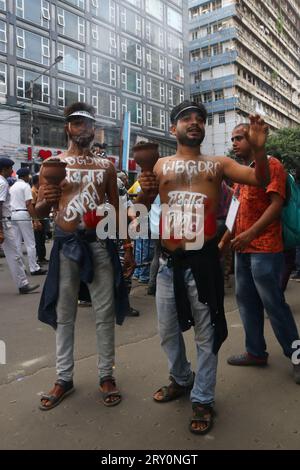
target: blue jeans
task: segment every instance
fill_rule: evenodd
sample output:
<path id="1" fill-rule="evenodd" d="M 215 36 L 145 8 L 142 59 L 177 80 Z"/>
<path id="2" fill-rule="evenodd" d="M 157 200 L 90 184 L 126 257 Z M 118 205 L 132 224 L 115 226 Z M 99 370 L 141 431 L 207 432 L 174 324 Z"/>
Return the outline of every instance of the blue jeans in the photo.
<path id="1" fill-rule="evenodd" d="M 140 266 L 136 268 L 133 275 L 138 278 L 142 282 L 146 283 L 149 281 L 150 271 L 150 264 L 153 258 L 154 244 L 153 240 L 149 239 L 137 239 L 135 242 L 135 260 L 137 265 L 146 264 L 145 266 Z"/>
<path id="2" fill-rule="evenodd" d="M 167 355 L 170 374 L 179 385 L 186 386 L 192 383 L 193 377 L 191 366 L 186 357 L 185 345 L 182 333 L 179 326 L 175 302 L 173 286 L 173 272 L 172 268 L 168 268 L 165 261 L 160 258 L 160 265 L 157 277 L 157 283 L 156 300 L 158 316 L 158 325 L 161 342 L 161 345 Z M 216 380 L 217 362 L 217 356 L 212 352 L 214 335 L 214 329 L 211 323 L 209 308 L 198 301 L 198 294 L 194 278 L 190 269 L 185 270 L 185 283 L 195 323 L 194 329 L 197 352 L 197 360 L 194 384 L 190 397 L 192 402 L 196 402 L 204 404 L 213 404 Z"/>
<path id="3" fill-rule="evenodd" d="M 267 357 L 266 346 L 264 335 L 264 309 L 266 310 L 276 337 L 282 348 L 284 353 L 287 357 L 291 357 L 293 352 L 292 345 L 293 341 L 299 338 L 297 328 L 290 308 L 286 302 L 284 295 L 280 287 L 280 279 L 283 268 L 284 257 L 282 253 L 236 253 L 235 260 L 236 296 L 241 318 L 244 326 L 246 337 L 246 349 L 248 353 L 258 357 Z"/>

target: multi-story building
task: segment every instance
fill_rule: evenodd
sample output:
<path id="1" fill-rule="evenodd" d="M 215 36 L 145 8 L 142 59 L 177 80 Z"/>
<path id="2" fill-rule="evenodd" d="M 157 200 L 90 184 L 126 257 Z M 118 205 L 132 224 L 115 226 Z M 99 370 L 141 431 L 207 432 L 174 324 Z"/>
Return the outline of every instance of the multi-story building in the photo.
<path id="1" fill-rule="evenodd" d="M 236 124 L 244 121 L 250 113 L 259 113 L 263 116 L 272 129 L 300 125 L 300 0 L 189 0 L 189 31 L 190 77 L 191 94 L 194 100 L 201 100 L 206 106 L 208 111 L 207 134 L 203 150 L 211 154 L 225 154 L 230 146 L 231 131 Z"/>
<path id="2" fill-rule="evenodd" d="M 132 144 L 139 137 L 159 141 L 161 155 L 167 154 L 174 150 L 174 141 L 169 133 L 169 114 L 172 107 L 182 101 L 185 93 L 184 84 L 185 69 L 188 65 L 188 54 L 184 55 L 184 30 L 187 38 L 187 0 L 0 0 L 0 147 L 2 152 L 19 148 L 21 152 L 31 144 L 31 129 L 34 133 L 34 147 L 35 153 L 45 147 L 60 149 L 66 146 L 63 124 L 63 108 L 75 101 L 85 101 L 96 107 L 98 138 L 107 143 L 109 153 L 118 154 L 122 116 L 125 111 L 131 111 Z M 52 66 L 59 55 L 64 59 Z M 33 90 L 32 100 L 30 90 L 32 86 Z"/>

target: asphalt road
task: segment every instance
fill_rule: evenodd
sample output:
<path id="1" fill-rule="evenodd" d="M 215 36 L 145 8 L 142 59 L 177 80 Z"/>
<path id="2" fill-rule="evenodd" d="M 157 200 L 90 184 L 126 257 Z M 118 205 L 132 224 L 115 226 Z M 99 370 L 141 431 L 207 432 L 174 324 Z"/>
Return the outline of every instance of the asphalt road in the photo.
<path id="1" fill-rule="evenodd" d="M 300 449 L 300 386 L 293 383 L 291 366 L 284 356 L 266 319 L 266 336 L 270 358 L 270 365 L 263 369 L 230 367 L 226 362 L 227 355 L 244 351 L 244 336 L 232 289 L 226 294 L 226 310 L 230 336 L 220 351 L 216 400 L 217 415 L 213 430 L 204 437 L 192 435 L 188 429 L 191 407 L 187 397 L 170 403 L 158 404 L 152 400 L 152 393 L 161 386 L 168 383 L 168 374 L 166 358 L 161 350 L 157 334 L 154 298 L 146 295 L 146 288 L 135 283 L 131 297 L 131 304 L 142 312 L 139 318 L 127 318 L 123 326 L 116 328 L 116 378 L 123 395 L 123 402 L 115 408 L 104 407 L 97 389 L 96 345 L 94 316 L 91 308 L 79 308 L 76 329 L 76 353 L 75 380 L 76 392 L 51 411 L 43 412 L 38 409 L 40 393 L 49 391 L 55 379 L 55 338 L 53 329 L 37 321 L 37 307 L 40 293 L 22 296 L 17 294 L 8 272 L 5 260 L 0 259 L 0 295 L 1 303 L 0 326 L 0 339 L 6 343 L 7 365 L 0 365 L 0 449 L 80 449 L 125 450 L 144 449 L 148 450 L 207 449 Z M 293 309 L 297 323 L 300 328 L 300 312 L 299 283 L 290 282 L 287 292 L 287 299 Z M 188 355 L 195 364 L 195 350 L 192 331 L 185 334 Z"/>

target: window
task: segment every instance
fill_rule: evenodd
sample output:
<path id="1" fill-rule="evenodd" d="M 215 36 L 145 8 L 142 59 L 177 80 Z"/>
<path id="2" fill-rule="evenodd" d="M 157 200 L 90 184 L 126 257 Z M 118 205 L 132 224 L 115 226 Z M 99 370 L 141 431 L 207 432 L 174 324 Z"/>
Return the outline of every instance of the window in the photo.
<path id="1" fill-rule="evenodd" d="M 146 80 L 146 90 L 147 98 L 158 101 L 164 103 L 165 101 L 165 91 L 164 82 L 156 78 L 148 76 Z"/>
<path id="2" fill-rule="evenodd" d="M 221 112 L 220 114 L 219 112 L 219 124 L 225 123 L 225 112 Z"/>
<path id="3" fill-rule="evenodd" d="M 63 56 L 63 61 L 58 63 L 58 69 L 62 71 L 76 75 L 76 76 L 85 77 L 85 52 L 60 43 L 58 45 L 58 49 L 57 54 Z"/>
<path id="4" fill-rule="evenodd" d="M 173 80 L 178 81 L 176 82 L 183 83 L 184 81 L 184 76 L 183 65 L 175 60 L 169 59 L 168 62 L 168 77 Z"/>
<path id="5" fill-rule="evenodd" d="M 203 103 L 212 102 L 212 92 L 206 92 L 204 93 L 203 94 Z"/>
<path id="6" fill-rule="evenodd" d="M 57 80 L 57 94 L 58 106 L 61 107 L 69 106 L 71 104 L 78 101 L 85 101 L 85 90 L 83 86 L 70 82 L 63 81 L 61 80 Z"/>
<path id="7" fill-rule="evenodd" d="M 138 8 L 141 8 L 141 0 L 125 0 L 129 3 Z"/>
<path id="8" fill-rule="evenodd" d="M 182 16 L 180 13 L 173 9 L 169 7 L 167 7 L 167 24 L 173 28 L 180 32 L 182 32 Z"/>
<path id="9" fill-rule="evenodd" d="M 202 73 L 201 71 L 197 71 L 196 73 L 195 71 L 194 78 L 194 83 L 198 83 L 202 81 Z"/>
<path id="10" fill-rule="evenodd" d="M 115 32 L 96 24 L 92 24 L 91 29 L 92 43 L 92 47 L 96 49 L 105 53 L 109 53 L 111 55 L 116 56 L 117 49 L 116 48 L 116 36 Z"/>
<path id="11" fill-rule="evenodd" d="M 62 149 L 66 147 L 66 139 L 62 120 L 58 119 L 54 119 L 47 115 L 47 117 L 43 117 L 40 113 L 36 118 L 34 115 L 34 127 L 38 127 L 39 131 L 38 135 L 35 135 L 35 145 L 51 147 L 54 147 Z M 27 113 L 21 113 L 21 143 L 29 145 L 31 141 L 30 132 L 31 125 L 30 122 L 30 115 Z"/>
<path id="12" fill-rule="evenodd" d="M 61 8 L 57 8 L 57 29 L 58 33 L 67 37 L 85 43 L 85 21 L 83 17 L 76 15 Z"/>
<path id="13" fill-rule="evenodd" d="M 91 11 L 92 15 L 101 19 L 108 23 L 115 24 L 115 11 L 116 13 L 115 2 L 112 0 L 92 0 L 91 3 Z"/>
<path id="14" fill-rule="evenodd" d="M 223 51 L 222 44 L 220 43 L 213 45 L 212 50 L 213 48 L 213 55 L 223 54 L 222 53 Z"/>
<path id="15" fill-rule="evenodd" d="M 121 38 L 121 55 L 122 59 L 132 63 L 136 65 L 141 66 L 142 64 L 142 49 L 141 45 L 130 39 L 126 38 Z"/>
<path id="16" fill-rule="evenodd" d="M 215 90 L 214 94 L 215 96 L 215 101 L 218 101 L 224 99 L 224 93 L 223 89 L 219 89 L 221 90 Z"/>
<path id="17" fill-rule="evenodd" d="M 163 21 L 163 2 L 160 0 L 145 0 L 145 11 L 157 19 L 161 21 Z"/>
<path id="18" fill-rule="evenodd" d="M 167 37 L 167 44 L 168 52 L 172 55 L 178 58 L 183 58 L 183 41 L 178 37 L 168 32 Z"/>
<path id="19" fill-rule="evenodd" d="M 85 9 L 85 0 L 64 0 L 65 2 L 75 6 L 83 10 Z"/>
<path id="20" fill-rule="evenodd" d="M 151 49 L 146 49 L 146 65 L 147 69 L 152 71 L 160 75 L 164 76 L 165 72 L 165 63 L 164 56 L 159 53 L 158 52 Z"/>
<path id="21" fill-rule="evenodd" d="M 16 0 L 16 14 L 17 16 L 49 29 L 50 11 L 49 1 L 43 0 Z"/>
<path id="22" fill-rule="evenodd" d="M 5 10 L 6 10 L 6 0 L 0 0 L 0 9 Z"/>
<path id="23" fill-rule="evenodd" d="M 213 114 L 208 114 L 207 117 L 207 125 L 210 126 L 213 124 Z"/>
<path id="24" fill-rule="evenodd" d="M 136 94 L 141 95 L 142 90 L 141 83 L 141 73 L 138 72 L 132 69 L 127 68 L 125 67 L 121 67 L 121 79 L 122 89 Z"/>
<path id="25" fill-rule="evenodd" d="M 6 24 L 4 21 L 0 21 L 0 52 L 6 53 L 7 51 L 7 39 L 6 28 Z"/>
<path id="26" fill-rule="evenodd" d="M 36 79 L 39 74 L 31 72 L 31 71 L 19 68 L 17 68 L 17 96 L 20 98 L 31 98 L 30 93 L 30 89 L 31 81 Z M 49 76 L 43 75 L 36 80 L 33 84 L 33 100 L 46 104 L 50 104 Z"/>
<path id="27" fill-rule="evenodd" d="M 122 102 L 122 111 L 123 113 L 127 111 L 131 112 L 130 113 L 131 123 L 139 125 L 142 125 L 142 103 L 138 101 L 134 100 L 130 98 L 124 98 Z"/>
<path id="28" fill-rule="evenodd" d="M 161 130 L 165 130 L 165 114 L 164 110 L 155 106 L 149 106 L 148 105 L 146 114 L 147 120 L 147 125 L 150 127 Z"/>
<path id="29" fill-rule="evenodd" d="M 19 28 L 16 28 L 17 57 L 30 60 L 49 67 L 50 61 L 49 38 L 47 38 L 30 32 Z"/>
<path id="30" fill-rule="evenodd" d="M 6 64 L 2 63 L 0 63 L 0 96 L 6 95 L 7 93 L 7 68 Z"/>
<path id="31" fill-rule="evenodd" d="M 120 14 L 121 30 L 125 32 L 127 32 L 136 36 L 141 37 L 141 17 L 132 11 L 123 7 L 120 7 Z"/>
<path id="32" fill-rule="evenodd" d="M 146 41 L 162 49 L 164 49 L 165 45 L 164 36 L 164 31 L 162 28 L 155 24 L 147 20 L 145 22 L 145 33 Z"/>
<path id="33" fill-rule="evenodd" d="M 92 56 L 92 79 L 100 83 L 103 83 L 112 86 L 116 87 L 116 75 L 117 69 L 116 64 L 105 58 L 100 57 L 96 56 Z"/>
<path id="34" fill-rule="evenodd" d="M 93 90 L 92 97 L 92 104 L 96 110 L 96 114 L 102 116 L 114 119 L 116 119 L 117 115 L 117 103 L 116 96 L 107 91 L 103 90 Z"/>

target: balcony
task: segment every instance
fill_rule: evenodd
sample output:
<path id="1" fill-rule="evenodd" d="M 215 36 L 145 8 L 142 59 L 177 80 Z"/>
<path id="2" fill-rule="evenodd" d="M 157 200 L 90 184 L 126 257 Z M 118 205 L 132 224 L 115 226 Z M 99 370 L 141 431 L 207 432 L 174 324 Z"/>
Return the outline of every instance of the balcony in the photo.
<path id="1" fill-rule="evenodd" d="M 203 70 L 212 68 L 220 65 L 224 65 L 232 63 L 234 63 L 237 57 L 237 52 L 238 51 L 235 50 L 231 51 L 227 51 L 221 54 L 219 54 L 215 56 L 209 57 L 205 57 L 196 61 L 194 61 L 190 62 L 189 67 L 190 72 L 193 72 L 199 70 Z"/>
<path id="2" fill-rule="evenodd" d="M 217 89 L 222 89 L 234 87 L 235 83 L 235 75 L 228 75 L 226 76 L 209 80 L 203 80 L 200 82 L 192 84 L 190 88 L 191 92 L 191 94 L 195 94 L 202 93 L 207 91 L 211 91 Z"/>
<path id="3" fill-rule="evenodd" d="M 239 100 L 235 97 L 229 97 L 231 98 L 227 98 L 220 100 L 211 102 L 203 103 L 206 109 L 208 114 L 221 112 L 226 111 L 235 110 L 237 105 L 237 100 Z"/>
<path id="4" fill-rule="evenodd" d="M 192 29 L 206 25 L 212 22 L 216 22 L 232 16 L 236 15 L 236 9 L 234 4 L 232 4 L 206 14 L 203 14 L 189 20 L 189 29 Z"/>
<path id="5" fill-rule="evenodd" d="M 209 46 L 218 43 L 226 41 L 237 38 L 237 29 L 234 27 L 230 28 L 227 28 L 207 36 L 201 37 L 189 42 L 189 49 L 190 51 L 196 48 Z"/>

